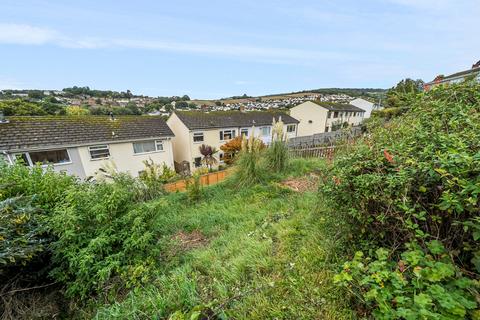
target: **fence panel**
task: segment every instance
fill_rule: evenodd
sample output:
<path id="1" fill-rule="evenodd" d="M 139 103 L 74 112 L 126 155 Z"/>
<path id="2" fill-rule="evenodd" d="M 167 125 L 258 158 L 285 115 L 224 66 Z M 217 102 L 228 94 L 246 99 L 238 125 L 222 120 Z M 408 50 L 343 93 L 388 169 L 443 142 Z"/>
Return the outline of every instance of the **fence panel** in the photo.
<path id="1" fill-rule="evenodd" d="M 231 170 L 226 170 L 222 171 L 205 174 L 200 177 L 200 182 L 202 186 L 206 186 L 215 184 L 225 180 L 225 178 L 231 174 Z M 180 180 L 175 182 L 169 183 L 164 185 L 165 190 L 168 192 L 182 191 L 186 191 L 187 180 Z"/>

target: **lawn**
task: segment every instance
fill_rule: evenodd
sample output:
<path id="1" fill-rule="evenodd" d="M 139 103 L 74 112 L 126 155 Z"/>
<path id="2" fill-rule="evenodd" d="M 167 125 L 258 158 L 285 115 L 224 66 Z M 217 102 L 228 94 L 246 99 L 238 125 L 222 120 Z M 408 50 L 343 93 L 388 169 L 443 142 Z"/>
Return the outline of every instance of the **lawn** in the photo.
<path id="1" fill-rule="evenodd" d="M 313 186 L 316 179 L 309 172 L 324 165 L 318 161 L 295 160 L 291 165 L 290 176 L 301 177 L 311 187 L 301 192 L 296 192 L 277 182 L 256 186 L 247 190 L 238 190 L 227 182 L 204 189 L 203 199 L 196 203 L 189 202 L 185 194 L 179 193 L 169 195 L 152 202 L 158 212 L 155 222 L 155 229 L 158 234 L 158 245 L 162 247 L 161 262 L 162 268 L 150 284 L 116 296 L 114 302 L 106 305 L 96 303 L 78 312 L 77 317 L 85 318 L 110 319 L 114 318 L 127 319 L 190 319 L 195 310 L 214 319 L 347 319 L 353 316 L 341 292 L 332 282 L 332 278 L 344 256 L 342 250 L 343 246 L 344 224 L 324 206 Z"/>

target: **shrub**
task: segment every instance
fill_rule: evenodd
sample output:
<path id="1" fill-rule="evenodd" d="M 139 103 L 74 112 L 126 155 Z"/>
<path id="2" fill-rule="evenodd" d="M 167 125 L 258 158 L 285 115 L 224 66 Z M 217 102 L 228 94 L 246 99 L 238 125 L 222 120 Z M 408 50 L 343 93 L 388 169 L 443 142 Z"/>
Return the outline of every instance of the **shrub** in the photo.
<path id="1" fill-rule="evenodd" d="M 8 276 L 7 269 L 11 271 L 16 267 L 21 267 L 38 258 L 41 253 L 47 250 L 49 243 L 53 240 L 49 234 L 45 232 L 45 218 L 51 214 L 55 208 L 63 199 L 66 188 L 76 184 L 75 178 L 54 172 L 51 168 L 44 169 L 39 166 L 31 168 L 24 165 L 20 162 L 14 165 L 8 165 L 0 159 L 0 275 Z"/>
<path id="2" fill-rule="evenodd" d="M 199 169 L 194 173 L 190 179 L 186 179 L 186 189 L 188 198 L 190 201 L 197 202 L 201 199 L 202 194 L 201 175 L 203 174 L 202 170 Z"/>
<path id="3" fill-rule="evenodd" d="M 200 153 L 203 155 L 202 162 L 209 170 L 212 170 L 212 167 L 218 164 L 218 160 L 217 160 L 214 155 L 219 152 L 218 151 L 215 147 L 207 146 L 209 145 L 202 144 L 199 148 Z"/>
<path id="4" fill-rule="evenodd" d="M 163 194 L 164 192 L 164 184 L 173 180 L 178 177 L 175 171 L 173 170 L 164 163 L 160 164 L 154 163 L 152 159 L 143 161 L 145 166 L 145 170 L 141 173 L 139 177 L 140 181 L 144 184 L 145 188 L 145 192 L 147 195 L 146 199 L 152 199 Z"/>
<path id="5" fill-rule="evenodd" d="M 278 122 L 273 121 L 272 140 L 271 144 L 267 150 L 266 155 L 267 167 L 275 172 L 279 173 L 284 171 L 288 165 L 288 159 L 289 153 L 287 143 L 287 138 L 283 131 L 283 123 L 280 118 Z"/>
<path id="6" fill-rule="evenodd" d="M 0 265 L 12 267 L 18 265 L 24 265 L 35 257 L 38 253 L 43 251 L 46 240 L 41 234 L 41 229 L 38 217 L 38 210 L 31 206 L 31 198 L 15 197 L 0 201 Z"/>
<path id="7" fill-rule="evenodd" d="M 454 264 L 442 244 L 435 240 L 427 243 L 427 250 L 413 243 L 407 244 L 407 250 L 402 252 L 398 261 L 388 259 L 390 252 L 384 248 L 376 249 L 376 259 L 364 258 L 362 252 L 357 252 L 353 260 L 345 263 L 342 272 L 335 276 L 335 281 L 345 286 L 356 296 L 362 297 L 367 308 L 376 310 L 372 313 L 376 319 L 463 319 L 473 317 L 473 311 L 477 306 L 473 292 L 479 289 L 478 283 L 464 276 L 460 268 Z"/>
<path id="8" fill-rule="evenodd" d="M 52 244 L 53 252 L 53 260 L 56 266 L 52 273 L 53 277 L 59 281 L 67 284 L 66 292 L 68 296 L 78 295 L 85 298 L 88 293 L 115 290 L 119 288 L 138 284 L 147 281 L 151 270 L 156 262 L 159 248 L 155 246 L 156 238 L 152 230 L 152 221 L 157 212 L 155 203 L 138 204 L 135 192 L 131 190 L 136 180 L 126 175 L 117 175 L 111 183 L 100 182 L 95 184 L 87 183 L 69 189 L 65 197 L 65 201 L 55 210 L 55 214 L 49 219 L 49 231 L 57 237 L 57 241 Z"/>
<path id="9" fill-rule="evenodd" d="M 260 162 L 262 154 L 262 148 L 263 144 L 261 140 L 257 138 L 256 139 L 253 134 L 248 138 L 243 137 L 242 146 L 242 150 L 238 157 L 237 164 L 237 168 L 235 176 L 236 183 L 238 187 L 248 187 L 263 181 L 264 171 L 260 166 Z"/>
<path id="10" fill-rule="evenodd" d="M 368 135 L 356 145 L 351 152 L 338 158 L 329 172 L 330 176 L 322 190 L 325 196 L 333 201 L 334 210 L 346 212 L 356 232 L 355 237 L 368 248 L 379 246 L 391 248 L 391 260 L 399 259 L 401 254 L 395 251 L 406 243 L 417 242 L 425 252 L 431 240 L 440 240 L 457 266 L 461 265 L 467 277 L 478 278 L 480 271 L 480 252 L 479 248 L 480 232 L 478 198 L 480 191 L 480 84 L 473 82 L 465 83 L 436 88 L 416 96 L 411 109 L 407 113 L 388 122 L 373 122 Z"/>

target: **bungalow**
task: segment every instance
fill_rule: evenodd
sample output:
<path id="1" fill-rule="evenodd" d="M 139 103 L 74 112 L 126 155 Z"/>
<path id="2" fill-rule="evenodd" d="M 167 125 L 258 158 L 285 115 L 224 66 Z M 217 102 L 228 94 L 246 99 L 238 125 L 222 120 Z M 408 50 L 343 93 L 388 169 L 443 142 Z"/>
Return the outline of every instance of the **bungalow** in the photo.
<path id="1" fill-rule="evenodd" d="M 297 136 L 309 136 L 320 133 L 334 131 L 340 128 L 346 124 L 354 126 L 360 124 L 364 118 L 365 110 L 356 106 L 349 104 L 344 104 L 327 102 L 313 101 L 307 101 L 290 109 L 290 115 L 299 120 Z"/>
<path id="2" fill-rule="evenodd" d="M 201 166 L 202 155 L 200 154 L 199 147 L 204 144 L 214 147 L 218 150 L 228 141 L 239 135 L 249 136 L 253 134 L 261 139 L 267 144 L 271 141 L 272 129 L 272 125 L 274 118 L 277 122 L 280 118 L 284 124 L 284 130 L 288 138 L 296 137 L 298 120 L 297 120 L 286 114 L 281 113 L 259 112 L 221 111 L 208 113 L 195 111 L 185 112 L 175 111 L 166 122 L 174 133 L 176 137 L 173 139 L 174 155 L 175 164 L 182 164 L 181 170 L 190 170 Z M 220 150 L 218 157 L 220 164 L 223 160 L 223 154 Z"/>
<path id="3" fill-rule="evenodd" d="M 107 162 L 113 162 L 118 170 L 136 176 L 144 169 L 143 161 L 151 159 L 155 163 L 160 164 L 164 163 L 173 168 L 173 156 L 172 143 L 173 133 L 161 117 L 133 116 L 110 117 L 102 116 L 76 116 L 72 117 L 51 116 L 47 117 L 10 117 L 6 120 L 0 120 L 0 154 L 11 164 L 18 159 L 23 159 L 26 165 L 32 166 L 37 163 L 47 166 L 52 165 L 55 171 L 61 171 L 77 176 L 82 179 L 93 175 Z"/>

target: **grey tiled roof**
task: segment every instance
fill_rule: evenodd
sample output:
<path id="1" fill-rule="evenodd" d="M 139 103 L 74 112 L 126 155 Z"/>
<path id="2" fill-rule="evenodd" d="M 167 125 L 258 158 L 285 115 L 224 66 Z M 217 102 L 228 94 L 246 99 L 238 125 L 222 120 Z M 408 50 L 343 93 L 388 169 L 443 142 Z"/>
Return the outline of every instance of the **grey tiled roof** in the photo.
<path id="1" fill-rule="evenodd" d="M 234 111 L 222 111 L 206 113 L 205 112 L 193 111 L 188 112 L 175 111 L 177 115 L 181 120 L 190 130 L 216 128 L 241 127 L 250 127 L 253 125 L 257 126 L 266 125 L 271 125 L 275 117 L 276 122 L 280 119 L 286 124 L 295 124 L 300 122 L 298 120 L 284 113 L 279 113 L 255 111 L 246 112 Z"/>
<path id="2" fill-rule="evenodd" d="M 346 104 L 327 102 L 315 101 L 311 101 L 318 105 L 323 107 L 330 111 L 346 111 L 361 112 L 365 112 L 365 110 L 350 104 Z"/>
<path id="3" fill-rule="evenodd" d="M 98 143 L 110 143 L 133 140 L 167 137 L 171 137 L 175 135 L 160 116 L 119 116 L 112 120 L 107 116 L 72 116 L 68 117 L 58 116 L 49 116 L 47 117 L 7 117 L 8 123 L 0 123 L 0 150 L 23 150 L 49 148 L 59 146 L 74 146 Z"/>

